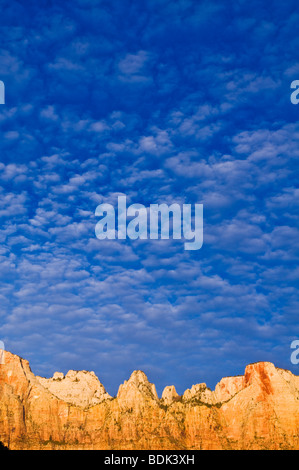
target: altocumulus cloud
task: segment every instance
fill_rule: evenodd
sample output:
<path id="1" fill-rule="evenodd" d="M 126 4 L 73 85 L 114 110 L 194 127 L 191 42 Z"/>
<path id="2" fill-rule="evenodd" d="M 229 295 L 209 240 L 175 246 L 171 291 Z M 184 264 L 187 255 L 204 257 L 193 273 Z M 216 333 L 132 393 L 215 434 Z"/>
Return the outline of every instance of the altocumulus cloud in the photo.
<path id="1" fill-rule="evenodd" d="M 0 303 L 1 338 L 8 349 L 29 359 L 35 373 L 46 374 L 71 368 L 95 370 L 112 394 L 133 369 L 142 368 L 160 389 L 173 382 L 180 392 L 191 385 L 204 380 L 211 386 L 224 375 L 242 373 L 246 363 L 258 360 L 271 360 L 281 367 L 291 368 L 289 344 L 298 334 L 297 318 L 298 312 L 298 110 L 289 103 L 289 84 L 298 77 L 299 65 L 294 62 L 299 46 L 297 27 L 299 14 L 297 2 L 260 2 L 180 1 L 78 0 L 71 2 L 4 2 L 2 7 L 3 43 L 0 53 L 0 79 L 6 83 L 6 105 L 1 107 L 0 174 Z M 130 203 L 204 203 L 204 247 L 197 252 L 186 252 L 180 240 L 98 241 L 94 234 L 96 206 L 104 201 L 113 204 L 124 193 Z"/>

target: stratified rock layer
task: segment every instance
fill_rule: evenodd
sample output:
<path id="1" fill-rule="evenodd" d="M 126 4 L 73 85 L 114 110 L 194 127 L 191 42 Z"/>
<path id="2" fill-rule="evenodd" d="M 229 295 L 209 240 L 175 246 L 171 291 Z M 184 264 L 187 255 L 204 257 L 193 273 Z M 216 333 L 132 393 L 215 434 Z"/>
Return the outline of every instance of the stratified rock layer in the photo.
<path id="1" fill-rule="evenodd" d="M 5 365 L 0 365 L 0 442 L 12 449 L 147 449 L 151 450 L 218 449 L 299 449 L 299 378 L 288 371 L 278 369 L 271 363 L 264 362 L 248 365 L 243 376 L 223 378 L 213 392 L 203 384 L 194 385 L 180 397 L 173 386 L 165 387 L 161 401 L 157 395 L 155 386 L 149 383 L 144 373 L 140 371 L 134 371 L 129 380 L 120 386 L 117 398 L 112 399 L 93 373 L 70 371 L 66 376 L 57 372 L 52 379 L 37 378 L 31 371 L 28 362 L 15 355 L 5 352 Z"/>

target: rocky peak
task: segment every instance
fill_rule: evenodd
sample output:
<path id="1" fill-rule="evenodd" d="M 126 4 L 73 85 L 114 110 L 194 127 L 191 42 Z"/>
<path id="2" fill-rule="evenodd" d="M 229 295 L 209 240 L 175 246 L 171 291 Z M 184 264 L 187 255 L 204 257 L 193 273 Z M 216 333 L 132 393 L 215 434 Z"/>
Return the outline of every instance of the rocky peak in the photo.
<path id="1" fill-rule="evenodd" d="M 129 407 L 145 401 L 159 401 L 155 385 L 149 382 L 147 377 L 143 371 L 137 370 L 130 375 L 129 380 L 120 385 L 117 396 L 119 402 Z"/>
<path id="2" fill-rule="evenodd" d="M 166 386 L 163 391 L 162 395 L 162 399 L 165 405 L 168 405 L 172 403 L 175 399 L 179 397 L 179 396 L 176 391 L 175 386 L 171 385 L 173 386 Z"/>
<path id="3" fill-rule="evenodd" d="M 246 386 L 250 385 L 256 381 L 262 381 L 266 380 L 267 382 L 278 373 L 273 363 L 267 362 L 258 362 L 256 363 L 250 364 L 246 367 L 245 372 L 245 386 Z"/>
<path id="4" fill-rule="evenodd" d="M 139 370 L 135 370 L 131 375 L 127 383 L 135 384 L 137 386 L 144 384 L 147 386 L 149 383 L 148 379 L 146 375 L 143 371 Z"/>
<path id="5" fill-rule="evenodd" d="M 213 395 L 210 389 L 208 388 L 207 387 L 205 383 L 201 383 L 194 385 L 189 389 L 186 390 L 183 395 L 183 400 L 186 401 L 193 400 L 197 400 L 204 403 L 209 403 L 209 404 L 213 402 Z"/>
<path id="6" fill-rule="evenodd" d="M 52 378 L 48 379 L 36 376 L 41 385 L 51 392 L 55 396 L 67 402 L 78 406 L 85 407 L 96 405 L 107 399 L 112 398 L 107 392 L 96 376 L 94 372 L 70 370 L 65 376 L 60 372 L 55 372 Z"/>
<path id="7" fill-rule="evenodd" d="M 299 384 L 298 377 L 293 375 L 291 372 L 276 368 L 271 362 L 258 362 L 247 366 L 245 370 L 244 382 L 246 387 L 254 388 L 259 391 L 260 396 L 262 396 L 266 399 L 275 395 L 279 396 L 282 395 L 286 396 L 299 398 L 298 387 Z"/>
<path id="8" fill-rule="evenodd" d="M 60 380 L 64 379 L 64 374 L 60 372 L 55 372 L 52 379 L 55 380 Z"/>

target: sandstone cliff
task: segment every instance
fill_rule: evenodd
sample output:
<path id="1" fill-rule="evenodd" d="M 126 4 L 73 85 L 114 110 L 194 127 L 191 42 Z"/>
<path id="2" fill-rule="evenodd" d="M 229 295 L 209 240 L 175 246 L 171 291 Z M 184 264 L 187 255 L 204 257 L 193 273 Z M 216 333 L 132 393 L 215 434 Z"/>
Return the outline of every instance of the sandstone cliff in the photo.
<path id="1" fill-rule="evenodd" d="M 69 403 L 80 406 L 85 407 L 92 405 L 95 405 L 111 397 L 106 391 L 103 385 L 99 381 L 94 372 L 80 371 L 76 371 L 70 370 L 66 375 L 56 372 L 52 378 L 48 379 L 37 376 L 38 381 L 55 396 Z"/>
<path id="2" fill-rule="evenodd" d="M 262 362 L 247 366 L 244 376 L 223 378 L 213 392 L 202 383 L 194 385 L 180 397 L 173 386 L 166 387 L 160 400 L 154 385 L 150 384 L 143 372 L 136 370 L 120 388 L 116 398 L 111 398 L 93 373 L 70 371 L 66 376 L 57 372 L 50 380 L 33 375 L 26 360 L 6 352 L 4 365 L 0 365 L 0 442 L 12 449 L 148 449 L 152 450 L 217 449 L 299 449 L 299 378 L 288 371 L 278 369 L 271 363 Z"/>

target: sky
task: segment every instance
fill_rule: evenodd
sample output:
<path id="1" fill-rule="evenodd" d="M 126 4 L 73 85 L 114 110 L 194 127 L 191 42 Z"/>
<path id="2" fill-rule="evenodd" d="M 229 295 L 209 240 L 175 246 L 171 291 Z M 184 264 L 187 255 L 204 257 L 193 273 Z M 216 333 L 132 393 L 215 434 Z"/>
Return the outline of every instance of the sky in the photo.
<path id="1" fill-rule="evenodd" d="M 119 385 L 136 369 L 142 369 L 160 393 L 166 385 L 174 384 L 179 393 L 202 381 L 212 388 L 224 376 L 243 374 L 246 364 L 264 360 L 299 374 L 299 366 L 292 365 L 290 343 L 298 337 L 299 218 L 298 211 L 299 106 L 290 103 L 291 81 L 299 79 L 299 1 L 108 0 L 36 1 L 1 0 L 0 80 L 4 81 L 6 103 L 0 106 L 0 335 L 7 350 L 28 359 L 34 374 L 50 377 L 56 371 L 93 370 L 111 395 L 116 394 Z M 204 244 L 199 251 L 186 251 L 182 240 L 97 240 L 95 208 L 102 203 L 116 204 L 119 195 L 126 195 L 129 204 L 186 203 L 204 205 Z"/>

